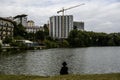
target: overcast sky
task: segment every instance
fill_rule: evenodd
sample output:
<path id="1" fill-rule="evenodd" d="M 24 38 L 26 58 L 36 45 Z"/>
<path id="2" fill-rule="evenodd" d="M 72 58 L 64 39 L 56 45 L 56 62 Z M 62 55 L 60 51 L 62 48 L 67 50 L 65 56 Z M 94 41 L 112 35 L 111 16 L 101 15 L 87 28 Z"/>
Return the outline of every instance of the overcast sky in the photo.
<path id="1" fill-rule="evenodd" d="M 23 14 L 27 14 L 29 20 L 34 20 L 37 26 L 38 25 L 42 25 L 48 21 L 50 16 L 57 15 L 61 15 L 61 13 L 59 14 L 55 13 L 59 10 L 63 8 L 61 7 L 67 8 L 83 3 L 85 3 L 85 5 L 77 7 L 73 9 L 71 9 L 65 12 L 66 15 L 73 15 L 74 17 L 74 21 L 81 21 L 85 22 L 85 30 L 89 31 L 102 32 L 108 32 L 106 33 L 115 32 L 120 32 L 120 0 L 0 0 L 0 17 L 17 16 L 15 15 Z"/>

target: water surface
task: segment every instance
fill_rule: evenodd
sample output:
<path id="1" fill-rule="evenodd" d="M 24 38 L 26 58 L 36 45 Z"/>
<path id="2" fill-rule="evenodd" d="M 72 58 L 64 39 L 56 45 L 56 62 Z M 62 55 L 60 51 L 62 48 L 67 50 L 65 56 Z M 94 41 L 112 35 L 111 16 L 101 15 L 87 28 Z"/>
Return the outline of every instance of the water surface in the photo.
<path id="1" fill-rule="evenodd" d="M 67 65 L 69 69 L 69 73 L 72 74 L 92 74 L 111 73 L 115 73 L 120 72 L 120 47 L 90 47 L 88 48 L 63 48 L 43 50 L 33 51 L 27 51 L 26 53 L 16 54 L 8 56 L 5 56 L 1 55 L 0 58 L 0 73 L 3 74 L 26 74 L 33 75 L 48 76 L 59 75 L 60 70 L 62 66 L 62 62 L 66 61 L 68 65 Z"/>

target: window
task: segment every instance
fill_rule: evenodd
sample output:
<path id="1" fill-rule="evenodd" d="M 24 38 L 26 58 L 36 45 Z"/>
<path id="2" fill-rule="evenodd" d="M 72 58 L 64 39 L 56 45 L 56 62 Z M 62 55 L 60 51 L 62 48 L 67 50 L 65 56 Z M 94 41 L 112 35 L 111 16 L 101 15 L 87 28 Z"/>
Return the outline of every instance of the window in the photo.
<path id="1" fill-rule="evenodd" d="M 10 32 L 8 32 L 8 35 L 10 35 Z"/>
<path id="2" fill-rule="evenodd" d="M 7 33 L 5 32 L 4 30 L 3 35 Z"/>

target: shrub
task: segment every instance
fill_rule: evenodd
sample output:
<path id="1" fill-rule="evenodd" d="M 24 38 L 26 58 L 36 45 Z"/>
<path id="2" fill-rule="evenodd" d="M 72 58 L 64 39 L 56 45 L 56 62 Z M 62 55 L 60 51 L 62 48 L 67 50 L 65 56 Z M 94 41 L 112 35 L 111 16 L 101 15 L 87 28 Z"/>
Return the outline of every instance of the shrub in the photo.
<path id="1" fill-rule="evenodd" d="M 2 45 L 0 43 L 0 53 L 2 50 Z"/>

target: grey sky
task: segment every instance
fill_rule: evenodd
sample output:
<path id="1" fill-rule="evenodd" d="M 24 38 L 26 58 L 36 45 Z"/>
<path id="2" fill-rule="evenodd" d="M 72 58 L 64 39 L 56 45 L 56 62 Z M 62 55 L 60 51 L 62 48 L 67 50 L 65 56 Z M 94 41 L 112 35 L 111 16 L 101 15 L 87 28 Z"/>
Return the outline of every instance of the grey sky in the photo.
<path id="1" fill-rule="evenodd" d="M 82 6 L 69 10 L 64 13 L 67 15 L 73 15 L 75 21 L 84 21 L 85 23 L 85 28 L 87 31 L 104 32 L 120 32 L 120 0 L 0 0 L 0 16 L 3 17 L 11 16 L 15 16 L 19 14 L 26 14 L 28 15 L 28 19 L 33 20 L 35 21 L 36 25 L 42 25 L 48 21 L 50 16 L 57 15 L 61 15 L 61 13 L 59 14 L 55 13 L 58 11 L 56 10 L 60 10 L 63 7 L 67 8 L 72 6 L 77 5 L 81 3 L 85 3 L 87 5 Z"/>

